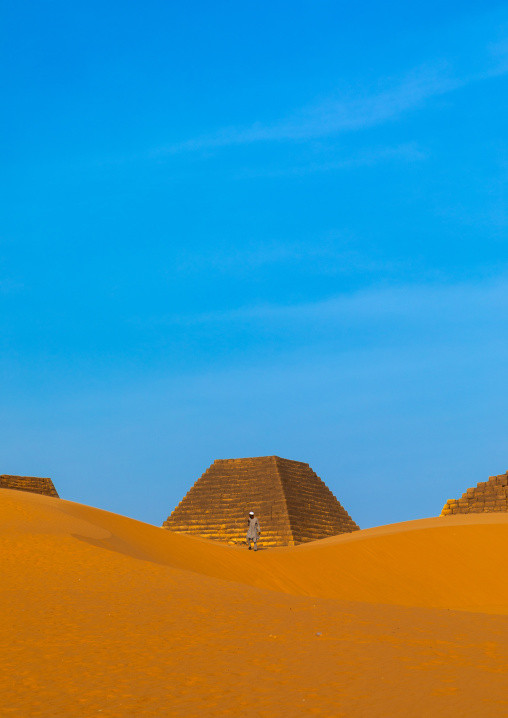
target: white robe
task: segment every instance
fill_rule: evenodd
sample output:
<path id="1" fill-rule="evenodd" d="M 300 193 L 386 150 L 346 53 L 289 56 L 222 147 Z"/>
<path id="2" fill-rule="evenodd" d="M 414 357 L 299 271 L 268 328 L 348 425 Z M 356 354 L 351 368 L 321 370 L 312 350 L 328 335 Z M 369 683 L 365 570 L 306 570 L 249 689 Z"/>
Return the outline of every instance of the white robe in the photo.
<path id="1" fill-rule="evenodd" d="M 250 516 L 248 519 L 248 523 L 247 540 L 252 540 L 257 543 L 258 535 L 260 532 L 260 527 L 259 522 L 256 516 L 252 518 Z"/>

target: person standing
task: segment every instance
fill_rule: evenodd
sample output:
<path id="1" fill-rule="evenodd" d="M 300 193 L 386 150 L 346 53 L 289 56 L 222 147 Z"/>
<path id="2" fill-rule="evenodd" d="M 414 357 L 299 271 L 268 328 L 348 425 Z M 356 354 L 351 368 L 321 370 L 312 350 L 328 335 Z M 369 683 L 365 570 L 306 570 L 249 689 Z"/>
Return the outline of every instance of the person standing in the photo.
<path id="1" fill-rule="evenodd" d="M 252 510 L 251 512 L 250 510 L 248 520 L 248 528 L 246 540 L 248 545 L 248 549 L 251 550 L 251 540 L 254 544 L 254 550 L 257 551 L 257 541 L 260 534 L 261 534 L 259 521 Z"/>

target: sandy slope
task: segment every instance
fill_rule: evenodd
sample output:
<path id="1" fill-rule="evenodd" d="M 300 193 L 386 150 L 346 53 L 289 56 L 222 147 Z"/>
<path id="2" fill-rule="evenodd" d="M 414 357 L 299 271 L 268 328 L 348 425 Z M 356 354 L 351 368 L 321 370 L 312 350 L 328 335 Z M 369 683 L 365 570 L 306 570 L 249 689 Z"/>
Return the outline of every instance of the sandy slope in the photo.
<path id="1" fill-rule="evenodd" d="M 426 520 L 378 528 L 291 549 L 252 552 L 177 535 L 110 513 L 56 499 L 0 489 L 1 590 L 0 715 L 78 718 L 92 716 L 300 716 L 508 716 L 508 616 L 508 598 L 508 572 L 504 571 L 503 549 L 508 539 L 508 515 L 492 515 Z"/>

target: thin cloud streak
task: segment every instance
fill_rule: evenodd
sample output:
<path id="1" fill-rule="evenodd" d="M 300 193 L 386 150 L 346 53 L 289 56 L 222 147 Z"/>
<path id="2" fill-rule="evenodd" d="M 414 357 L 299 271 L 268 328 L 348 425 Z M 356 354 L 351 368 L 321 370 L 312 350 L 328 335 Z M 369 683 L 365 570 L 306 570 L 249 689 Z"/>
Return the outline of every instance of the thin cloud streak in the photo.
<path id="1" fill-rule="evenodd" d="M 345 100 L 329 99 L 317 105 L 308 107 L 281 121 L 272 125 L 264 125 L 257 123 L 248 128 L 226 128 L 213 135 L 197 138 L 162 149 L 157 152 L 170 154 L 207 149 L 216 149 L 228 146 L 273 141 L 300 141 L 372 127 L 395 118 L 401 114 L 422 104 L 427 99 L 433 96 L 444 94 L 459 88 L 468 82 L 446 77 L 443 69 L 420 68 L 393 88 L 365 97 L 353 97 Z"/>
<path id="2" fill-rule="evenodd" d="M 405 113 L 423 106 L 429 99 L 448 94 L 473 83 L 508 74 L 507 42 L 501 42 L 489 49 L 488 67 L 474 73 L 455 74 L 449 62 L 436 65 L 423 65 L 415 69 L 399 81 L 392 82 L 392 86 L 366 96 L 354 96 L 343 99 L 330 98 L 321 103 L 305 108 L 282 120 L 271 124 L 255 123 L 247 128 L 229 127 L 214 133 L 155 150 L 152 155 L 169 154 L 218 149 L 230 146 L 265 142 L 288 141 L 302 141 L 370 128 L 396 119 Z"/>
<path id="3" fill-rule="evenodd" d="M 407 162 L 419 162 L 427 159 L 428 153 L 421 148 L 415 143 L 408 143 L 393 147 L 382 147 L 363 151 L 354 156 L 323 162 L 310 163 L 309 165 L 303 165 L 270 170 L 245 170 L 238 174 L 239 178 L 268 177 L 277 178 L 275 177 L 301 176 L 319 172 L 353 169 L 359 167 L 370 167 L 382 162 L 398 161 Z"/>
<path id="4" fill-rule="evenodd" d="M 351 295 L 335 297 L 322 301 L 296 305 L 264 305 L 240 308 L 235 310 L 211 312 L 192 316 L 178 316 L 155 319 L 156 323 L 189 325 L 240 322 L 284 323 L 289 322 L 332 323 L 369 322 L 388 321 L 392 319 L 406 319 L 416 321 L 428 318 L 438 323 L 456 322 L 461 323 L 492 318 L 497 321 L 505 317 L 508 311 L 508 277 L 502 276 L 494 280 L 446 285 L 436 285 L 404 286 L 363 290 Z"/>
<path id="5" fill-rule="evenodd" d="M 356 251 L 348 246 L 355 237 L 347 232 L 339 232 L 313 238 L 311 242 L 288 242 L 266 241 L 255 246 L 223 251 L 216 249 L 198 252 L 182 252 L 174 266 L 180 271 L 185 272 L 188 276 L 192 273 L 206 271 L 213 267 L 214 271 L 226 275 L 231 273 L 246 272 L 250 273 L 254 269 L 266 266 L 299 264 L 313 262 L 315 266 L 319 266 L 321 271 L 334 274 L 346 274 L 352 271 L 359 271 L 371 273 L 392 273 L 407 269 L 407 262 L 380 260 L 368 254 Z"/>

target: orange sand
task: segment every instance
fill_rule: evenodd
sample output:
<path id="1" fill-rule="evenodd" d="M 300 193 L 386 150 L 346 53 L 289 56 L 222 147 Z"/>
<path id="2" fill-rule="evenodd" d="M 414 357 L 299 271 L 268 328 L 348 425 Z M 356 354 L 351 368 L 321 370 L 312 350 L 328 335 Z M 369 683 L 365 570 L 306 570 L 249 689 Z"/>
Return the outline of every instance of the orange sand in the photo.
<path id="1" fill-rule="evenodd" d="M 504 565 L 504 548 L 508 543 L 508 514 L 485 514 L 429 519 L 373 529 L 297 547 L 254 552 L 180 535 L 96 509 L 48 497 L 0 489 L 1 588 L 0 715 L 33 718 L 146 717 L 292 717 L 465 716 L 508 716 L 508 573 Z"/>

